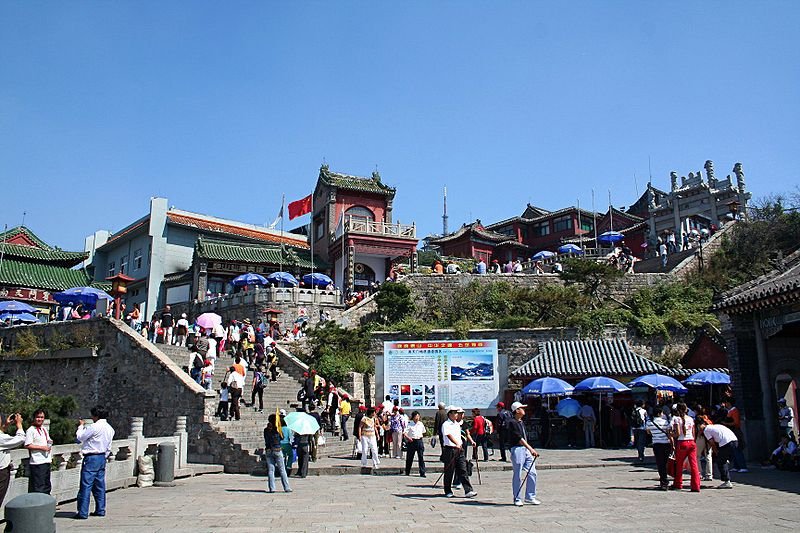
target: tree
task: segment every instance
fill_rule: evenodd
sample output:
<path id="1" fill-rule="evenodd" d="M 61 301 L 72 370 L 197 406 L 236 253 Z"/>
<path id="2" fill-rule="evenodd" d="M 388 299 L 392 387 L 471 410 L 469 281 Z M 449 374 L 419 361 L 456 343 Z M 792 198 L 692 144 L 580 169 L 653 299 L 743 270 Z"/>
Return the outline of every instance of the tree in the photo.
<path id="1" fill-rule="evenodd" d="M 13 412 L 19 412 L 26 423 L 30 424 L 34 410 L 40 408 L 44 409 L 50 421 L 50 434 L 55 444 L 65 444 L 74 442 L 76 426 L 73 414 L 78 408 L 77 401 L 71 396 L 60 396 L 44 394 L 40 391 L 28 385 L 26 381 L 17 379 L 0 382 L 0 402 L 6 415 Z"/>
<path id="2" fill-rule="evenodd" d="M 307 337 L 310 350 L 310 354 L 307 363 L 318 371 L 321 375 L 338 383 L 343 381 L 350 372 L 369 373 L 374 372 L 374 364 L 367 354 L 371 330 L 367 328 L 346 329 L 333 322 L 327 322 L 310 330 Z"/>
<path id="3" fill-rule="evenodd" d="M 592 306 L 596 308 L 601 304 L 603 299 L 608 293 L 613 282 L 621 278 L 624 274 L 616 268 L 610 265 L 586 259 L 570 258 L 563 261 L 563 271 L 559 276 L 568 284 L 580 284 L 584 294 L 590 298 Z"/>
<path id="4" fill-rule="evenodd" d="M 411 291 L 409 287 L 402 283 L 388 282 L 383 284 L 375 297 L 376 302 L 380 319 L 384 323 L 392 323 L 397 322 L 411 315 L 414 311 L 414 304 L 411 297 Z"/>

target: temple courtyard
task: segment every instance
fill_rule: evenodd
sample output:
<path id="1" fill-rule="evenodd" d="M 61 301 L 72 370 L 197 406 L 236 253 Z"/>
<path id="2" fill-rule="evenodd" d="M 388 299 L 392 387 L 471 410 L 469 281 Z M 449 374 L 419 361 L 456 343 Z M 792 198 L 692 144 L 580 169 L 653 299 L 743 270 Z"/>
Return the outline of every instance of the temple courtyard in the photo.
<path id="1" fill-rule="evenodd" d="M 538 497 L 543 503 L 539 506 L 513 507 L 511 493 L 511 471 L 498 470 L 504 465 L 492 459 L 481 473 L 481 485 L 475 473 L 471 479 L 479 496 L 466 500 L 460 490 L 452 500 L 445 497 L 440 485 L 432 487 L 439 474 L 429 472 L 428 477 L 389 475 L 401 465 L 399 460 L 385 459 L 380 475 L 311 475 L 305 479 L 291 479 L 293 493 L 277 492 L 269 495 L 266 490 L 266 478 L 243 475 L 215 474 L 177 480 L 174 487 L 117 490 L 108 494 L 108 516 L 73 521 L 74 503 L 62 503 L 56 515 L 57 531 L 184 531 L 199 532 L 225 529 L 235 531 L 438 531 L 455 528 L 460 531 L 689 531 L 770 531 L 800 528 L 800 474 L 763 469 L 753 464 L 749 474 L 732 473 L 733 490 L 716 489 L 720 481 L 704 482 L 700 493 L 656 490 L 657 476 L 651 456 L 645 466 L 632 463 L 630 450 L 544 450 L 538 475 Z M 315 465 L 321 474 L 357 464 L 350 460 L 328 458 Z"/>

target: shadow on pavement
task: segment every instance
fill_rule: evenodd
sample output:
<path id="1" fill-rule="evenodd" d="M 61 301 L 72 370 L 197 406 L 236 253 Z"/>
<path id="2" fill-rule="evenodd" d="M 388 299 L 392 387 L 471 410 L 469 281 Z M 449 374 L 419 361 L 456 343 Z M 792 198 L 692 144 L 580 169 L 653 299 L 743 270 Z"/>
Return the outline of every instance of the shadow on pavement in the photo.
<path id="1" fill-rule="evenodd" d="M 267 493 L 269 492 L 265 489 L 225 489 L 226 492 L 248 493 Z"/>
<path id="2" fill-rule="evenodd" d="M 411 499 L 426 500 L 432 498 L 444 497 L 444 494 L 416 493 L 409 493 L 405 494 L 394 494 L 394 496 L 406 499 Z"/>

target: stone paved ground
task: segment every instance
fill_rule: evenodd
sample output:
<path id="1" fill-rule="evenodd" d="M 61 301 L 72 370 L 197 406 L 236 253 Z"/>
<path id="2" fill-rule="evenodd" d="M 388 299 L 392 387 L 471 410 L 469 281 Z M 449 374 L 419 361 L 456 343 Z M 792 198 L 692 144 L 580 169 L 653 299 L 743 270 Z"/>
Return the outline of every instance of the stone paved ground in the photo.
<path id="1" fill-rule="evenodd" d="M 657 476 L 650 465 L 638 466 L 624 463 L 620 457 L 629 455 L 629 451 L 548 450 L 543 459 L 558 457 L 562 465 L 593 461 L 610 466 L 589 468 L 543 469 L 539 471 L 539 496 L 543 505 L 518 508 L 511 505 L 510 472 L 488 471 L 482 475 L 482 486 L 473 475 L 478 497 L 472 500 L 463 499 L 463 490 L 453 499 L 444 498 L 441 489 L 431 487 L 437 476 L 425 478 L 383 475 L 317 476 L 291 481 L 294 493 L 266 494 L 266 479 L 244 475 L 217 474 L 179 480 L 174 488 L 123 489 L 108 494 L 108 516 L 84 521 L 70 520 L 74 504 L 63 504 L 56 518 L 58 531 L 173 531 L 200 532 L 227 529 L 238 532 L 275 530 L 286 531 L 420 531 L 439 526 L 456 527 L 461 531 L 552 531 L 558 528 L 567 531 L 687 531 L 696 529 L 697 519 L 703 517 L 702 531 L 774 531 L 800 528 L 800 474 L 754 469 L 748 474 L 734 474 L 734 490 L 713 489 L 720 482 L 704 483 L 701 493 L 655 491 Z"/>

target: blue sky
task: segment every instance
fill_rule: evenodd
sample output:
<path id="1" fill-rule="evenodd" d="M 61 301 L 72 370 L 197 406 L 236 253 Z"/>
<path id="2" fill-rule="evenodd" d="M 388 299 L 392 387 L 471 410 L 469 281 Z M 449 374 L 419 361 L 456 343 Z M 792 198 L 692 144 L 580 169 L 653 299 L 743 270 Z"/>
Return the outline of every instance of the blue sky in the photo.
<path id="1" fill-rule="evenodd" d="M 117 230 L 146 212 L 150 196 L 165 196 L 176 207 L 261 224 L 275 218 L 283 192 L 289 201 L 309 194 L 323 159 L 336 171 L 368 176 L 377 166 L 385 182 L 398 188 L 394 219 L 418 224 L 420 236 L 441 230 L 441 190 L 447 185 L 451 229 L 475 217 L 487 223 L 520 214 L 527 201 L 553 210 L 579 201 L 589 208 L 594 187 L 598 209 L 604 209 L 610 189 L 616 206 L 630 205 L 647 184 L 649 156 L 655 186 L 668 189 L 671 169 L 685 176 L 711 158 L 721 178 L 740 160 L 755 196 L 792 190 L 800 181 L 800 97 L 800 2 L 328 2 L 6 2 L 0 3 L 0 186 L 4 195 L 0 224 L 19 225 L 26 210 L 26 223 L 44 239 L 68 249 L 81 249 L 84 236 L 100 228 Z"/>

